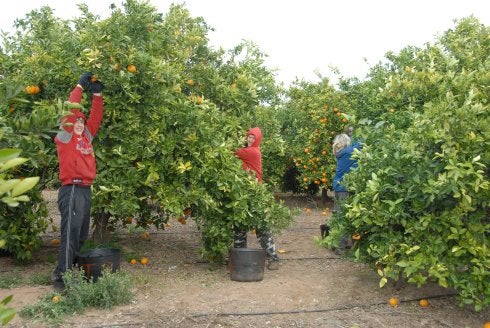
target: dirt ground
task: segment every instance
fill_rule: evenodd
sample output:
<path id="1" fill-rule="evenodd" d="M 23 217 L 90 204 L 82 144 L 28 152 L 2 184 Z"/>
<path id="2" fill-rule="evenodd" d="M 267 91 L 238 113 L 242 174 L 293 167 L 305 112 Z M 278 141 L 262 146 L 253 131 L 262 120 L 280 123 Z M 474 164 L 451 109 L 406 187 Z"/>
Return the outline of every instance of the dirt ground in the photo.
<path id="1" fill-rule="evenodd" d="M 332 207 L 330 203 L 297 196 L 284 197 L 290 207 L 309 208 L 311 212 L 303 211 L 288 230 L 275 236 L 277 247 L 282 251 L 280 268 L 277 272 L 265 269 L 263 281 L 243 282 L 232 281 L 226 266 L 210 265 L 199 257 L 199 235 L 191 219 L 185 226 L 175 221 L 164 231 L 151 231 L 149 240 L 143 240 L 136 234 L 120 233 L 120 243 L 126 251 L 149 257 L 149 266 L 133 265 L 121 260 L 121 269 L 129 272 L 136 277 L 135 298 L 131 304 L 115 307 L 109 310 L 90 309 L 81 314 L 66 318 L 63 327 L 235 327 L 415 327 L 462 327 L 481 328 L 486 321 L 490 321 L 490 311 L 475 312 L 470 308 L 461 308 L 452 291 L 433 285 L 418 288 L 412 285 L 406 285 L 397 289 L 392 286 L 379 289 L 379 276 L 367 266 L 340 258 L 331 251 L 317 246 L 313 238 L 320 235 L 319 225 L 331 215 L 322 216 L 323 209 Z M 24 286 L 17 288 L 0 290 L 0 299 L 13 293 L 15 299 L 8 305 L 19 310 L 26 304 L 33 304 L 43 295 L 53 290 L 51 286 Z M 19 268 L 22 274 L 27 275 L 37 272 L 52 271 L 55 263 L 40 260 Z M 57 234 L 48 234 L 45 238 L 46 244 L 37 256 L 43 259 L 55 256 L 57 249 L 48 243 Z M 46 327 L 45 325 L 16 316 L 6 327 Z M 1 257 L 0 262 L 0 274 L 19 269 L 11 258 Z M 55 192 L 46 194 L 51 203 L 52 215 L 59 221 L 54 202 Z M 387 302 L 393 295 L 402 301 L 397 308 L 390 307 Z M 417 302 L 422 298 L 427 298 L 431 305 L 422 309 Z M 249 234 L 249 247 L 258 247 L 255 235 Z"/>

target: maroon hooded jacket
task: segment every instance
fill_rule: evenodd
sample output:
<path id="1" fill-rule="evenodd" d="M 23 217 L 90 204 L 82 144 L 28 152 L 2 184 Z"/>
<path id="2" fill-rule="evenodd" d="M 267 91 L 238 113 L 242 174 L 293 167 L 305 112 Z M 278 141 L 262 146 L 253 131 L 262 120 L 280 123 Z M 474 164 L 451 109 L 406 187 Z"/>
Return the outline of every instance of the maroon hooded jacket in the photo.
<path id="1" fill-rule="evenodd" d="M 62 118 L 61 123 L 61 130 L 54 139 L 57 146 L 59 165 L 59 175 L 62 185 L 72 184 L 91 185 L 96 175 L 96 163 L 95 156 L 92 145 L 92 141 L 98 130 L 101 124 L 103 116 L 103 100 L 101 96 L 92 96 L 92 106 L 88 120 L 86 120 L 85 115 L 77 109 L 72 109 L 71 114 Z M 80 103 L 82 98 L 83 90 L 79 87 L 75 87 L 70 95 L 69 101 L 75 103 Z M 78 136 L 73 133 L 73 127 L 75 122 L 78 118 L 82 118 L 85 122 L 85 127 L 81 136 Z"/>
<path id="2" fill-rule="evenodd" d="M 250 147 L 246 147 L 236 150 L 235 155 L 242 160 L 242 168 L 245 170 L 250 170 L 254 172 L 256 177 L 260 183 L 263 181 L 262 176 L 262 170 L 261 155 L 260 146 L 262 135 L 260 128 L 254 127 L 247 132 L 246 136 L 253 135 L 255 136 L 255 141 Z"/>

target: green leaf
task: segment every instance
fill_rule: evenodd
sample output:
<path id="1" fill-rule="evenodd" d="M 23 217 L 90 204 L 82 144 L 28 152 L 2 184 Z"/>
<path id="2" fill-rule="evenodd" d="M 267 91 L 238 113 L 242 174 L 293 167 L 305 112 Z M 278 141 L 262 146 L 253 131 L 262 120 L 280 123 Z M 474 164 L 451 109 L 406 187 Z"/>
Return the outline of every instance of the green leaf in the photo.
<path id="1" fill-rule="evenodd" d="M 5 171 L 11 168 L 22 164 L 30 160 L 27 158 L 18 157 L 18 158 L 11 159 L 3 163 L 0 167 L 0 172 Z"/>
<path id="2" fill-rule="evenodd" d="M 21 195 L 34 187 L 39 181 L 39 177 L 29 177 L 22 180 L 13 188 L 12 192 L 12 196 L 15 197 L 19 195 Z"/>
<path id="3" fill-rule="evenodd" d="M 388 281 L 386 277 L 382 277 L 380 280 L 379 287 L 381 288 L 385 286 L 387 282 Z"/>
<path id="4" fill-rule="evenodd" d="M 3 162 L 13 159 L 19 156 L 22 151 L 21 149 L 0 149 L 0 163 Z"/>
<path id="5" fill-rule="evenodd" d="M 20 179 L 9 179 L 11 180 L 3 181 L 0 185 L 0 195 L 6 193 L 15 187 L 20 181 Z"/>

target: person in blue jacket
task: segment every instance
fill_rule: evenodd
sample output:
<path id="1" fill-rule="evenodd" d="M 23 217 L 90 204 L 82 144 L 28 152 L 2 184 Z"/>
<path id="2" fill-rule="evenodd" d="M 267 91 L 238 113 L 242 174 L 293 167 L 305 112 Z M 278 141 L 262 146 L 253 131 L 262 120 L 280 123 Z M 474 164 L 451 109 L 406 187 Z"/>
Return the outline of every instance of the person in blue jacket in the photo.
<path id="1" fill-rule="evenodd" d="M 333 181 L 333 189 L 335 194 L 334 199 L 334 207 L 333 212 L 339 211 L 339 202 L 349 196 L 349 193 L 346 188 L 342 183 L 344 175 L 357 166 L 357 160 L 351 157 L 355 149 L 360 149 L 361 147 L 359 142 L 352 143 L 352 140 L 347 133 L 343 133 L 336 136 L 332 144 L 333 152 L 336 157 L 336 162 L 337 162 L 335 175 Z"/>
<path id="2" fill-rule="evenodd" d="M 351 138 L 347 133 L 343 133 L 336 136 L 332 144 L 333 152 L 335 154 L 337 163 L 335 175 L 333 180 L 334 198 L 334 206 L 333 213 L 336 213 L 340 208 L 340 202 L 350 195 L 345 185 L 342 182 L 344 175 L 357 166 L 357 160 L 351 157 L 355 149 L 360 149 L 362 145 L 358 142 L 353 143 Z M 339 241 L 339 247 L 335 251 L 336 255 L 341 255 L 344 249 L 351 248 L 352 244 L 351 238 L 342 235 Z"/>

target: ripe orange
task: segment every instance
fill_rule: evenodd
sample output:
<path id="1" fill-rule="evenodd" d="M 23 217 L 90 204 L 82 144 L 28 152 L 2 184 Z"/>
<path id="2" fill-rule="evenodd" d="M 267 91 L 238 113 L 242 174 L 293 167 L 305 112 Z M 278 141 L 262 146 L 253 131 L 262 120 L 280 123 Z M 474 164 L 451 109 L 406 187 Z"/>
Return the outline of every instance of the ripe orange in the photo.
<path id="1" fill-rule="evenodd" d="M 490 328 L 490 320 L 489 322 L 485 322 L 482 328 Z"/>
<path id="2" fill-rule="evenodd" d="M 29 85 L 31 86 L 27 86 L 25 90 L 28 95 L 34 95 L 39 93 L 40 91 L 40 90 L 39 86 L 35 85 Z"/>
<path id="3" fill-rule="evenodd" d="M 147 265 L 149 262 L 148 258 L 144 257 L 140 260 L 140 263 L 143 265 Z"/>
<path id="4" fill-rule="evenodd" d="M 396 308 L 399 304 L 399 302 L 398 298 L 395 297 L 391 297 L 389 300 L 389 305 Z"/>
<path id="5" fill-rule="evenodd" d="M 203 103 L 203 98 L 200 96 L 199 95 L 196 99 L 196 103 L 200 105 L 201 104 Z"/>
<path id="6" fill-rule="evenodd" d="M 50 242 L 51 245 L 54 246 L 58 246 L 60 244 L 60 240 L 56 238 L 54 240 L 53 238 Z"/>
<path id="7" fill-rule="evenodd" d="M 426 299 L 420 299 L 419 301 L 419 305 L 422 307 L 428 307 L 429 305 L 429 301 Z"/>
<path id="8" fill-rule="evenodd" d="M 360 234 L 356 233 L 357 234 L 352 235 L 352 239 L 355 240 L 360 240 L 361 238 Z"/>
<path id="9" fill-rule="evenodd" d="M 130 264 L 133 265 L 135 265 L 137 262 L 137 260 L 133 258 L 133 259 L 130 260 Z"/>
<path id="10" fill-rule="evenodd" d="M 194 86 L 195 84 L 194 80 L 190 79 L 187 81 L 187 84 L 190 86 Z"/>
<path id="11" fill-rule="evenodd" d="M 53 296 L 52 300 L 54 303 L 58 303 L 60 301 L 60 297 L 58 295 L 54 295 L 56 296 Z"/>
<path id="12" fill-rule="evenodd" d="M 136 73 L 137 71 L 137 69 L 135 65 L 131 64 L 127 66 L 127 71 L 131 73 Z"/>

